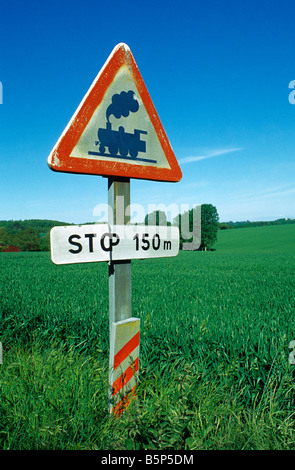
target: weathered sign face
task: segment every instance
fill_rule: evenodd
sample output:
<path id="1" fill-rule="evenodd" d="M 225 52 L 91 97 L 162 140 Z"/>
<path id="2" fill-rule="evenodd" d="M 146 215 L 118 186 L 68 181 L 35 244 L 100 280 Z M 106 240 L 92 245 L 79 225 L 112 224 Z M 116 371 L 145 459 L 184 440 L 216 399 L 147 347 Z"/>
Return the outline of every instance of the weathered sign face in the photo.
<path id="1" fill-rule="evenodd" d="M 67 264 L 88 262 L 113 261 L 132 259 L 157 258 L 162 257 L 172 257 L 177 255 L 179 251 L 179 228 L 170 226 L 144 226 L 97 224 L 92 225 L 70 226 L 59 226 L 52 229 L 50 234 L 51 240 L 51 255 L 52 261 L 56 264 Z"/>
<path id="2" fill-rule="evenodd" d="M 124 44 L 119 44 L 114 50 L 98 75 L 48 158 L 48 163 L 51 169 L 57 171 L 137 178 L 165 181 L 179 181 L 182 176 L 178 163 L 136 64 L 129 48 Z"/>

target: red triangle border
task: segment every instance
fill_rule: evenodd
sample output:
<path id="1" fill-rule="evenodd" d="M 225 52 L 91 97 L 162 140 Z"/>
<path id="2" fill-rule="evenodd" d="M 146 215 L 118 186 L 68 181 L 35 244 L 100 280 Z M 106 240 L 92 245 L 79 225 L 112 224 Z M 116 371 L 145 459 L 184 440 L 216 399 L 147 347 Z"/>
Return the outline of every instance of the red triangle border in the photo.
<path id="1" fill-rule="evenodd" d="M 132 178 L 174 182 L 180 181 L 182 177 L 182 173 L 147 89 L 129 47 L 122 43 L 116 46 L 103 67 L 95 79 L 82 101 L 48 158 L 48 164 L 51 169 L 55 171 L 84 174 Z M 120 68 L 124 63 L 128 67 L 133 77 L 136 86 L 158 138 L 170 167 L 170 168 L 160 168 L 152 166 L 146 166 L 106 160 L 104 161 L 95 159 L 70 157 L 72 151 L 76 145 L 95 111 L 102 101 L 107 90 L 113 81 Z"/>

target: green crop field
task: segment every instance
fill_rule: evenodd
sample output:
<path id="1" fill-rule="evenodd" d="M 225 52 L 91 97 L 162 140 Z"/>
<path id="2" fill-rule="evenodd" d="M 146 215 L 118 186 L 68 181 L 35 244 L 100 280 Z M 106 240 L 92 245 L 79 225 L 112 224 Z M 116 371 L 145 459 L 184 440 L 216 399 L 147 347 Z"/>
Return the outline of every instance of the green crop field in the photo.
<path id="1" fill-rule="evenodd" d="M 214 449 L 295 449 L 295 365 L 289 362 L 289 343 L 295 339 L 295 225 L 282 225 L 219 231 L 214 252 L 180 252 L 176 258 L 168 258 L 132 261 L 132 291 L 133 315 L 141 319 L 140 365 L 136 399 L 118 420 L 108 414 L 107 401 L 109 348 L 108 325 L 108 268 L 106 263 L 54 266 L 48 253 L 0 253 L 0 340 L 3 346 L 3 362 L 0 366 L 0 449 L 171 449 L 175 450 Z"/>

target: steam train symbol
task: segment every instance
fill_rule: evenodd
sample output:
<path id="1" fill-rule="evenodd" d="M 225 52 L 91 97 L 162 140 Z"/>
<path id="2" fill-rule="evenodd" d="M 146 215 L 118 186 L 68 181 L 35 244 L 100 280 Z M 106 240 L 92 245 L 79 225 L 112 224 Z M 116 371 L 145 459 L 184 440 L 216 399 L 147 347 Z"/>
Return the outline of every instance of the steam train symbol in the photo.
<path id="1" fill-rule="evenodd" d="M 98 140 L 94 142 L 98 147 L 99 152 L 95 151 L 89 151 L 88 154 L 93 155 L 97 155 L 106 157 L 119 158 L 127 160 L 133 160 L 152 163 L 157 163 L 157 161 L 145 158 L 138 157 L 138 152 L 146 153 L 146 141 L 141 139 L 141 135 L 146 135 L 147 131 L 138 129 L 134 129 L 133 133 L 126 132 L 123 126 L 121 126 L 116 130 L 112 128 L 112 124 L 109 119 L 112 114 L 117 119 L 123 117 L 128 117 L 130 112 L 135 113 L 139 110 L 139 102 L 134 98 L 135 93 L 131 89 L 127 92 L 123 91 L 121 93 L 112 95 L 112 101 L 106 110 L 106 128 L 100 127 L 97 132 Z M 105 152 L 107 148 L 108 153 Z"/>
<path id="2" fill-rule="evenodd" d="M 139 152 L 146 153 L 146 142 L 140 139 L 141 134 L 147 134 L 147 132 L 139 129 L 134 129 L 134 134 L 126 132 L 123 126 L 119 127 L 118 131 L 112 129 L 112 126 L 110 122 L 107 121 L 106 128 L 98 128 L 98 137 L 99 141 L 97 143 L 99 146 L 99 152 L 104 155 L 107 147 L 110 155 L 111 156 L 116 157 L 118 153 L 122 157 L 127 157 L 129 151 L 131 158 L 136 158 Z"/>

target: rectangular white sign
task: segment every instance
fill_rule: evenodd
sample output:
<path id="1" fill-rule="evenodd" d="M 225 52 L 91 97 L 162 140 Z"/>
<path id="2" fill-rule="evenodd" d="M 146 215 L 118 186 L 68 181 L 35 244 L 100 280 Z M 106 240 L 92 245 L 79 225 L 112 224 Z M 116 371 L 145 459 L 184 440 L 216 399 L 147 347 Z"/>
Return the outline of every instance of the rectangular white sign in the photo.
<path id="1" fill-rule="evenodd" d="M 114 225 L 104 224 L 94 224 L 92 225 L 68 226 L 61 226 L 55 227 L 50 231 L 51 249 L 51 259 L 56 264 L 66 264 L 90 262 L 111 261 L 133 259 L 168 257 L 176 256 L 179 251 L 179 227 L 163 226 Z"/>

